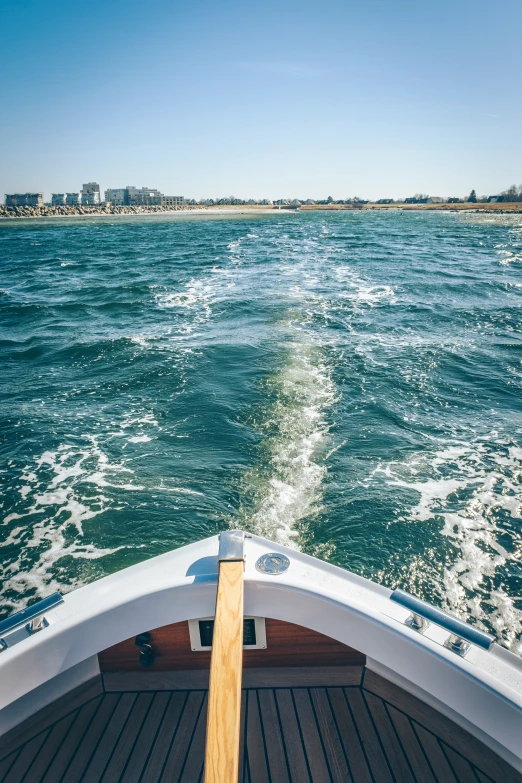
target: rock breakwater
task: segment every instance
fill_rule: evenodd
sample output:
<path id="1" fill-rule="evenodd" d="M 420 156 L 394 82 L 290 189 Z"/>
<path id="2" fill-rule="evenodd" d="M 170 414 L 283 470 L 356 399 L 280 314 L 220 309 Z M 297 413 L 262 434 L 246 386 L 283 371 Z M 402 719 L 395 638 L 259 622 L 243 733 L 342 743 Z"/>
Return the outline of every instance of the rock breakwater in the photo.
<path id="1" fill-rule="evenodd" d="M 174 206 L 107 206 L 103 205 L 97 206 L 47 206 L 38 207 L 24 206 L 10 207 L 0 204 L 0 218 L 52 217 L 75 216 L 107 215 L 160 213 L 196 209 L 194 205 Z"/>

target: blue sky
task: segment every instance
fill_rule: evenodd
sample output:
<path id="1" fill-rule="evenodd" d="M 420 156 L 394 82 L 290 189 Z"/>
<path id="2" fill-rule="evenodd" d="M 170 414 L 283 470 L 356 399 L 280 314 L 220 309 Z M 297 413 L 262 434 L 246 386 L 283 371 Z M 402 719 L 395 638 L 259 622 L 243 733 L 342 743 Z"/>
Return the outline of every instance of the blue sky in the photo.
<path id="1" fill-rule="evenodd" d="M 522 181 L 522 2 L 518 0 L 440 0 L 432 4 L 418 0 L 342 0 L 286 2 L 235 0 L 174 0 L 49 3 L 33 0 L 0 0 L 0 48 L 3 66 L 0 81 L 0 192 L 78 190 L 83 182 L 97 180 L 103 189 L 128 185 L 157 187 L 167 194 L 199 198 L 233 194 L 240 197 L 401 197 L 421 191 L 435 195 L 464 195 L 472 188 L 488 194 Z"/>

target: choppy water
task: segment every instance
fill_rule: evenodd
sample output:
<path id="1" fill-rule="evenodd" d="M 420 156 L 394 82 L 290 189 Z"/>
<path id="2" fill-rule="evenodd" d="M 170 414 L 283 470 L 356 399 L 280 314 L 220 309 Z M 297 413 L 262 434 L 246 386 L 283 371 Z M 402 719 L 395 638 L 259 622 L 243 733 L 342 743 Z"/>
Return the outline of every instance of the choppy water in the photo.
<path id="1" fill-rule="evenodd" d="M 72 587 L 226 528 L 239 525 L 393 586 L 400 586 L 493 630 L 515 650 L 522 619 L 521 519 L 522 418 L 521 387 L 522 217 L 516 216 L 395 213 L 285 214 L 227 217 L 150 217 L 0 223 L 2 405 L 0 431 L 2 611 L 6 614 L 37 595 Z"/>

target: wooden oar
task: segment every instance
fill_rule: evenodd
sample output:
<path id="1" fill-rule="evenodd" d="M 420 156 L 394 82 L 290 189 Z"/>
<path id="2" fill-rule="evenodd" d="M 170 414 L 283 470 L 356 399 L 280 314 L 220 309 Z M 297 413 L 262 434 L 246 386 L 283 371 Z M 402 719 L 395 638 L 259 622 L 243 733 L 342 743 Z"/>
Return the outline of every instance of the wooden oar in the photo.
<path id="1" fill-rule="evenodd" d="M 227 531 L 220 534 L 218 585 L 211 660 L 205 762 L 205 783 L 237 783 L 238 777 L 243 638 L 243 582 L 244 560 L 244 533 L 240 531 Z"/>

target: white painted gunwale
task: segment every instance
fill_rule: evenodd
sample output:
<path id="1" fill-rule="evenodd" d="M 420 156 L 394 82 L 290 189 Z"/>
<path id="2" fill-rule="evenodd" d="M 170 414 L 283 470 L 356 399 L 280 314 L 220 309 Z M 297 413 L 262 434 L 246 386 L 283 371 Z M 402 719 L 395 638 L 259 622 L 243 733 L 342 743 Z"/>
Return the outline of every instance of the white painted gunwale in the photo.
<path id="1" fill-rule="evenodd" d="M 403 625 L 409 611 L 389 600 L 390 590 L 352 573 L 253 535 L 246 539 L 245 592 L 245 614 L 293 622 L 318 631 L 367 654 L 368 666 L 421 698 L 467 729 L 518 769 L 522 770 L 522 660 L 495 644 L 489 652 L 473 647 L 464 659 L 442 646 L 449 633 L 432 624 L 424 636 Z M 139 633 L 176 622 L 213 615 L 216 597 L 218 536 L 216 536 L 130 567 L 65 595 L 64 603 L 45 614 L 51 625 L 39 633 L 18 642 L 0 654 L 0 712 L 25 695 L 110 646 Z M 292 565 L 284 574 L 273 576 L 261 574 L 254 567 L 259 555 L 275 551 L 286 553 Z"/>

